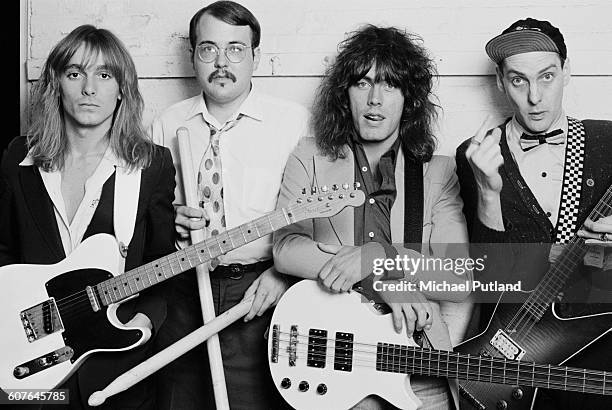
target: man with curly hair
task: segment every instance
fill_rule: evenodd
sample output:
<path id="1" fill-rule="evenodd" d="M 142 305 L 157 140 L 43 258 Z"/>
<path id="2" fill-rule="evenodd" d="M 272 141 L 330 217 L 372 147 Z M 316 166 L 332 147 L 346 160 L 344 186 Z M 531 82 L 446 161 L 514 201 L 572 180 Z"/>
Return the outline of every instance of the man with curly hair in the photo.
<path id="1" fill-rule="evenodd" d="M 432 130 L 437 107 L 431 98 L 435 66 L 417 37 L 396 28 L 386 28 L 368 25 L 355 32 L 341 44 L 340 52 L 318 90 L 313 107 L 312 122 L 314 137 L 302 139 L 288 160 L 284 174 L 277 207 L 286 206 L 302 188 L 334 190 L 333 184 L 351 183 L 362 188 L 367 196 L 365 204 L 355 209 L 347 208 L 334 217 L 302 221 L 278 231 L 274 238 L 274 258 L 277 269 L 290 275 L 318 280 L 330 292 L 345 292 L 360 284 L 365 291 L 372 278 L 373 260 L 379 258 L 395 259 L 397 255 L 419 256 L 466 255 L 467 234 L 453 158 L 433 155 L 436 143 Z M 451 350 L 451 344 L 448 329 L 440 313 L 440 301 L 462 302 L 470 292 L 413 291 L 394 295 L 381 292 L 378 296 L 391 307 L 396 332 L 400 332 L 405 323 L 408 338 L 418 333 L 436 349 Z M 411 379 L 411 387 L 426 409 L 447 409 L 457 405 L 457 385 L 444 379 L 414 375 Z M 435 280 L 453 283 L 471 279 L 471 272 L 461 277 L 445 270 L 411 273 L 398 269 L 383 274 L 384 280 L 413 282 Z M 359 409 L 387 408 L 390 404 L 378 398 L 369 397 L 356 404 Z M 391 403 L 402 408 L 406 403 Z"/>

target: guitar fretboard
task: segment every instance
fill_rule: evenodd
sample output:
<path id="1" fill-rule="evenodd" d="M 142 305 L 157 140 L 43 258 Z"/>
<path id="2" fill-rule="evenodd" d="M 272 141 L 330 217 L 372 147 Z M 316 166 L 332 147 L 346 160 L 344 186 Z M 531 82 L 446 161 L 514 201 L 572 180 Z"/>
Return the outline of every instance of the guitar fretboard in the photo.
<path id="1" fill-rule="evenodd" d="M 454 378 L 464 380 L 514 385 L 519 385 L 607 395 L 612 394 L 610 372 L 549 365 L 542 365 L 531 362 L 516 361 L 498 358 L 427 349 L 402 345 L 378 343 L 376 354 L 376 370 L 380 371 L 389 372 Z"/>
<path id="2" fill-rule="evenodd" d="M 536 322 L 542 317 L 564 286 L 568 278 L 582 262 L 588 248 L 583 238 L 574 235 L 570 241 L 566 244 L 558 260 L 553 264 L 535 289 L 521 307 L 521 310 L 526 314 L 516 316 L 527 318 L 532 317 Z M 608 216 L 612 214 L 612 187 L 611 185 L 601 199 L 589 215 L 589 219 L 596 220 Z"/>
<path id="3" fill-rule="evenodd" d="M 104 306 L 121 301 L 145 289 L 162 282 L 196 266 L 269 234 L 296 221 L 295 214 L 296 210 L 290 211 L 283 208 L 272 213 L 223 232 L 204 241 L 193 245 L 129 271 L 123 274 L 100 283 L 94 287 L 101 302 Z"/>

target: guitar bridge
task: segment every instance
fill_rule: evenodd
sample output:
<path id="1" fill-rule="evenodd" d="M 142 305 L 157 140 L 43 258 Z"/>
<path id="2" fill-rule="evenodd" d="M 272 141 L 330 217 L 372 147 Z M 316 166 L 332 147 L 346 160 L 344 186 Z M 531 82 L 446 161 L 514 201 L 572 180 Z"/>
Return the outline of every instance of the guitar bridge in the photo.
<path id="1" fill-rule="evenodd" d="M 272 338 L 272 348 L 271 355 L 270 359 L 271 363 L 276 363 L 278 362 L 279 350 L 279 346 L 280 332 L 279 325 L 274 324 L 276 325 L 273 325 Z"/>
<path id="2" fill-rule="evenodd" d="M 489 343 L 501 354 L 508 359 L 513 360 L 519 360 L 525 355 L 526 351 L 517 344 L 510 336 L 500 329 L 498 330 Z"/>
<path id="3" fill-rule="evenodd" d="M 53 333 L 64 330 L 54 297 L 39 304 L 20 312 L 20 320 L 24 330 L 27 340 L 31 343 Z"/>

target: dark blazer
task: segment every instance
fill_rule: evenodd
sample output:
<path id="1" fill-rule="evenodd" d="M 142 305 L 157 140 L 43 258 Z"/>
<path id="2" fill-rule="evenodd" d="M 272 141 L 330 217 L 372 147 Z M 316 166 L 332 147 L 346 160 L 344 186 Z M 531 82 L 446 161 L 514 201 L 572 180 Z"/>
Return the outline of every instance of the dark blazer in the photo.
<path id="1" fill-rule="evenodd" d="M 469 138 L 458 147 L 456 154 L 457 172 L 461 188 L 461 194 L 471 242 L 485 244 L 476 246 L 476 252 L 487 250 L 487 243 L 505 243 L 504 247 L 494 247 L 496 253 L 503 251 L 505 255 L 499 258 L 500 262 L 491 269 L 501 275 L 514 276 L 535 286 L 549 267 L 547 246 L 523 246 L 519 244 L 530 243 L 551 244 L 555 240 L 556 230 L 537 202 L 521 175 L 508 147 L 505 132 L 505 126 L 501 125 L 502 135 L 500 143 L 504 164 L 500 169 L 503 185 L 501 196 L 504 232 L 492 230 L 483 225 L 477 217 L 477 186 L 470 166 L 465 156 L 465 152 L 470 143 Z M 584 120 L 585 136 L 585 153 L 577 228 L 581 225 L 612 183 L 612 121 Z M 543 390 L 536 404 L 536 408 L 549 409 L 579 409 L 610 408 L 610 401 L 608 397 L 547 390 Z M 609 346 L 612 341 L 612 335 L 608 334 L 567 363 L 567 365 L 594 369 L 612 369 L 612 355 L 609 350 Z M 484 312 L 490 310 L 490 306 L 483 306 L 482 323 L 486 324 L 490 316 Z M 579 272 L 585 277 L 593 273 L 596 269 L 584 268 Z"/>
<path id="2" fill-rule="evenodd" d="M 11 142 L 2 158 L 0 184 L 0 266 L 17 263 L 52 264 L 61 261 L 65 256 L 51 201 L 37 167 L 18 165 L 28 155 L 24 137 L 18 137 Z M 142 173 L 135 227 L 133 237 L 130 243 L 126 263 L 126 271 L 175 251 L 174 242 L 174 213 L 173 206 L 175 183 L 175 171 L 170 152 L 167 148 L 155 146 L 152 163 Z M 86 402 L 91 393 L 102 388 L 121 373 L 142 361 L 149 352 L 151 341 L 144 346 L 125 353 L 116 353 L 111 356 L 98 355 L 89 358 L 77 373 L 82 402 Z M 166 311 L 165 301 L 151 292 L 144 291 L 134 300 L 121 305 L 117 315 L 123 322 L 128 321 L 137 311 L 145 314 L 153 321 L 154 331 L 159 328 L 165 317 Z M 104 183 L 98 206 L 86 231 L 83 239 L 98 233 L 113 234 L 113 210 L 115 174 Z M 123 404 L 139 395 L 133 392 L 141 383 L 124 394 L 115 397 Z M 71 402 L 76 399 L 71 391 Z"/>

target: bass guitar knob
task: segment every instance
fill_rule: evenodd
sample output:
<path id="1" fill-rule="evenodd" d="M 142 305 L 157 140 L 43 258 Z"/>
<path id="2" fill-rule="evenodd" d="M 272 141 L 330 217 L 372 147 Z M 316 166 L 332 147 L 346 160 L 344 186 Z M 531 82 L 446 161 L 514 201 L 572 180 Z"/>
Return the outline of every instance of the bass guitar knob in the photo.
<path id="1" fill-rule="evenodd" d="M 290 388 L 291 386 L 291 380 L 288 378 L 283 378 L 280 385 L 281 385 L 281 388 L 286 389 Z"/>
<path id="2" fill-rule="evenodd" d="M 323 395 L 326 394 L 327 390 L 327 386 L 323 383 L 322 383 L 318 385 L 316 390 L 319 395 Z"/>
<path id="3" fill-rule="evenodd" d="M 519 387 L 512 389 L 512 397 L 517 400 L 519 400 L 523 398 L 524 394 L 523 390 Z"/>
<path id="4" fill-rule="evenodd" d="M 298 386 L 298 390 L 302 392 L 305 392 L 309 390 L 309 383 L 306 381 L 301 381 Z"/>
<path id="5" fill-rule="evenodd" d="M 499 410 L 506 410 L 508 407 L 508 403 L 504 400 L 499 400 L 496 404 L 496 408 Z"/>

